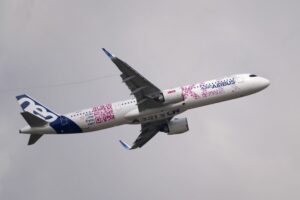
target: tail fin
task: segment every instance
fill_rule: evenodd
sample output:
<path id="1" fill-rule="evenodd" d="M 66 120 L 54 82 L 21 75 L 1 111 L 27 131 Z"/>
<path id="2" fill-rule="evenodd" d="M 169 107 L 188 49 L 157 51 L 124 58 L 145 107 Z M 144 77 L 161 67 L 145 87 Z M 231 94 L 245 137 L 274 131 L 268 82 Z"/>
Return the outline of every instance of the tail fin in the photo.
<path id="1" fill-rule="evenodd" d="M 16 97 L 18 102 L 23 110 L 44 120 L 49 123 L 53 122 L 54 121 L 58 118 L 59 115 L 52 111 L 48 108 L 44 106 L 43 105 L 32 98 L 25 94 L 17 96 Z M 28 116 L 30 115 L 26 114 L 24 115 Z M 24 118 L 25 118 L 23 114 L 22 114 Z M 26 118 L 25 120 L 27 121 Z"/>

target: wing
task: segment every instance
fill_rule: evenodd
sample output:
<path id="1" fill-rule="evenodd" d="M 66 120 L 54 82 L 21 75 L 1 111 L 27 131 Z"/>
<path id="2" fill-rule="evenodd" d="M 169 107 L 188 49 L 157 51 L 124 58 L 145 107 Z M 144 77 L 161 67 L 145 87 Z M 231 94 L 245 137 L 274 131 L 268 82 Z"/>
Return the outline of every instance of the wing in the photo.
<path id="1" fill-rule="evenodd" d="M 145 78 L 134 69 L 126 63 L 120 59 L 110 53 L 105 49 L 103 47 L 103 50 L 106 54 L 119 69 L 122 73 L 121 75 L 120 75 L 123 81 L 128 87 L 130 90 L 132 95 L 134 95 L 137 100 L 138 107 L 140 111 L 144 110 L 148 108 L 159 107 L 162 103 L 158 101 L 161 91 L 161 90 Z"/>
<path id="2" fill-rule="evenodd" d="M 156 135 L 163 127 L 167 120 L 163 120 L 161 121 L 146 123 L 141 125 L 141 133 L 135 141 L 132 146 L 130 146 L 124 142 L 120 140 L 120 142 L 125 148 L 129 150 L 133 149 L 140 148 L 144 145 Z"/>

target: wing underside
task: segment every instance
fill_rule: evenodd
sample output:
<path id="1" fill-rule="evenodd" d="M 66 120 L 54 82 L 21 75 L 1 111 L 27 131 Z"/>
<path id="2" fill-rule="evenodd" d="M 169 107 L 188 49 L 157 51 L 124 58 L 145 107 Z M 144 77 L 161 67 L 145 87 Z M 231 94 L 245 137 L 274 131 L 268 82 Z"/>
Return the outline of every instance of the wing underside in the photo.
<path id="1" fill-rule="evenodd" d="M 161 92 L 161 90 L 152 83 L 149 81 L 134 69 L 126 63 L 117 57 L 113 55 L 103 48 L 103 50 L 106 54 L 118 68 L 121 72 L 122 74 L 120 75 L 123 81 L 131 91 L 131 95 L 134 95 L 137 100 L 138 107 L 140 111 L 145 110 L 148 108 L 159 107 L 162 103 L 158 101 L 157 100 Z"/>
<path id="2" fill-rule="evenodd" d="M 155 136 L 158 132 L 162 130 L 164 126 L 167 122 L 167 120 L 164 120 L 160 121 L 141 124 L 141 132 L 140 134 L 131 146 L 120 140 L 120 142 L 124 148 L 128 149 L 129 150 L 133 149 L 140 148 L 143 146 Z"/>

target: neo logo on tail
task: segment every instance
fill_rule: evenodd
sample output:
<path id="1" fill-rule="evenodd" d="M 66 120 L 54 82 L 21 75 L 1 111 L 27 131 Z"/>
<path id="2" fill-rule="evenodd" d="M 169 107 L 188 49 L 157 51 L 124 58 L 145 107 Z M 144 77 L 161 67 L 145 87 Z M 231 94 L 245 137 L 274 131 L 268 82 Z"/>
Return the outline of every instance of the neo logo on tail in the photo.
<path id="1" fill-rule="evenodd" d="M 42 105 L 27 95 L 23 94 L 16 97 L 18 101 L 18 102 L 24 111 L 26 111 L 41 118 L 50 123 L 55 121 L 58 117 L 58 115 Z"/>

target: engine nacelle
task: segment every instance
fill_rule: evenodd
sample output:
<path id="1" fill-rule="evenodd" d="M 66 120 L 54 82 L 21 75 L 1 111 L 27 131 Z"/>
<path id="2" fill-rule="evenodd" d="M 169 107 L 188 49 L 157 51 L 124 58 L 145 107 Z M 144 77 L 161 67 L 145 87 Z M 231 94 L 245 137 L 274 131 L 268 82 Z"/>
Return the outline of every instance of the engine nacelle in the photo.
<path id="1" fill-rule="evenodd" d="M 188 131 L 189 130 L 187 118 L 177 118 L 170 120 L 166 125 L 164 132 L 165 132 L 169 135 L 180 134 Z"/>
<path id="2" fill-rule="evenodd" d="M 180 102 L 184 100 L 184 98 L 182 94 L 182 89 L 178 87 L 179 88 L 169 89 L 171 90 L 166 90 L 162 91 L 162 92 L 159 98 L 160 101 L 166 103 L 164 104 L 169 104 L 176 103 Z"/>

